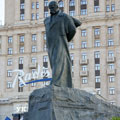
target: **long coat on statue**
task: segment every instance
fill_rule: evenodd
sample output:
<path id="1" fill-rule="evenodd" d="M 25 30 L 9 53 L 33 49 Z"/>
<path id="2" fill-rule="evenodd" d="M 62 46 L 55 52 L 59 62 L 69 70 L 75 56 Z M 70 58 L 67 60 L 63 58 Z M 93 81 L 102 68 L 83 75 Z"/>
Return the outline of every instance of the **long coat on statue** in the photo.
<path id="1" fill-rule="evenodd" d="M 76 21 L 79 23 L 74 24 L 76 19 L 74 19 L 66 14 L 59 11 L 56 15 L 51 16 L 45 19 L 44 23 L 45 25 L 46 31 L 46 35 L 47 39 L 46 42 L 48 50 L 48 54 L 52 71 L 52 79 L 51 84 L 58 86 L 69 87 L 71 88 L 72 86 L 72 78 L 71 69 L 72 63 L 71 65 L 71 60 L 68 48 L 68 42 L 72 39 L 76 32 L 76 24 L 79 26 L 80 21 Z"/>

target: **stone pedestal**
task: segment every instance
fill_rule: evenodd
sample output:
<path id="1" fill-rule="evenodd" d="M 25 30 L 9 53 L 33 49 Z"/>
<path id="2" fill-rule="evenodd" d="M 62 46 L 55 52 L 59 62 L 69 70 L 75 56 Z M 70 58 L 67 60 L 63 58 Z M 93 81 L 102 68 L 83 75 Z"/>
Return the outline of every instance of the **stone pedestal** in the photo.
<path id="1" fill-rule="evenodd" d="M 76 89 L 66 88 L 61 87 L 49 86 L 49 87 L 38 89 L 32 92 L 29 98 L 29 111 L 24 116 L 24 120 L 109 120 L 114 116 L 119 116 L 120 118 L 120 108 L 119 108 L 116 106 L 111 105 L 102 100 L 97 98 L 93 95 L 84 91 Z"/>

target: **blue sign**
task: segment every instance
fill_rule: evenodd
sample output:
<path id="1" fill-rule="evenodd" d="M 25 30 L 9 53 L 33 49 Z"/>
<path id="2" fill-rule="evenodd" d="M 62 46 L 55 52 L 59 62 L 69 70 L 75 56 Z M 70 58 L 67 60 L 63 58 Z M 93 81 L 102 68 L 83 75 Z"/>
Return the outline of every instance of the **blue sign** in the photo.
<path id="1" fill-rule="evenodd" d="M 38 82 L 51 81 L 53 79 L 51 78 L 46 78 L 46 79 L 34 80 L 35 81 L 26 82 L 25 84 L 37 83 Z M 21 84 L 22 87 L 24 84 Z"/>
<path id="2" fill-rule="evenodd" d="M 12 120 L 8 117 L 6 117 L 5 120 Z"/>

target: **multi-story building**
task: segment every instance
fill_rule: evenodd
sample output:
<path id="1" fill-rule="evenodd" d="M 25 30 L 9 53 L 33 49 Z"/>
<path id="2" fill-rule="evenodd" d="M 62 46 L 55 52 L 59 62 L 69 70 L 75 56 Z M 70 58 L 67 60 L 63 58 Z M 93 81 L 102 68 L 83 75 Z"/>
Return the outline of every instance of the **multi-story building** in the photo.
<path id="1" fill-rule="evenodd" d="M 36 79 L 48 78 L 44 75 L 46 71 L 51 71 L 47 53 L 46 40 L 44 24 L 44 18 L 49 16 L 48 4 L 49 0 L 5 0 L 5 25 L 0 28 L 0 87 L 0 120 L 4 120 L 7 115 L 11 118 L 17 114 L 23 114 L 27 109 L 28 97 L 31 92 L 35 89 L 40 88 L 48 84 L 48 82 L 40 82 L 29 84 L 23 87 L 21 84 L 23 81 L 27 82 Z M 75 36 L 73 40 L 69 43 L 69 47 L 71 55 L 72 62 L 72 66 L 73 84 L 74 88 L 83 89 L 97 94 L 104 98 L 107 101 L 113 104 L 119 105 L 120 99 L 120 48 L 120 4 L 119 0 L 59 0 L 59 5 L 60 9 L 66 13 L 82 21 L 82 25 L 78 28 Z M 39 71 L 39 67 L 40 68 L 40 74 Z"/>

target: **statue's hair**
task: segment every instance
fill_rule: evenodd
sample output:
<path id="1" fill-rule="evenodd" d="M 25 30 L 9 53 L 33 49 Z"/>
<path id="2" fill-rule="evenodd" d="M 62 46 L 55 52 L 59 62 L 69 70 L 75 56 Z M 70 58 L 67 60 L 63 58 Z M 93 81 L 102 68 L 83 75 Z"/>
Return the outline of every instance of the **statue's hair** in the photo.
<path id="1" fill-rule="evenodd" d="M 53 4 L 57 6 L 58 8 L 58 3 L 56 1 L 52 1 L 49 3 L 49 7 Z"/>

